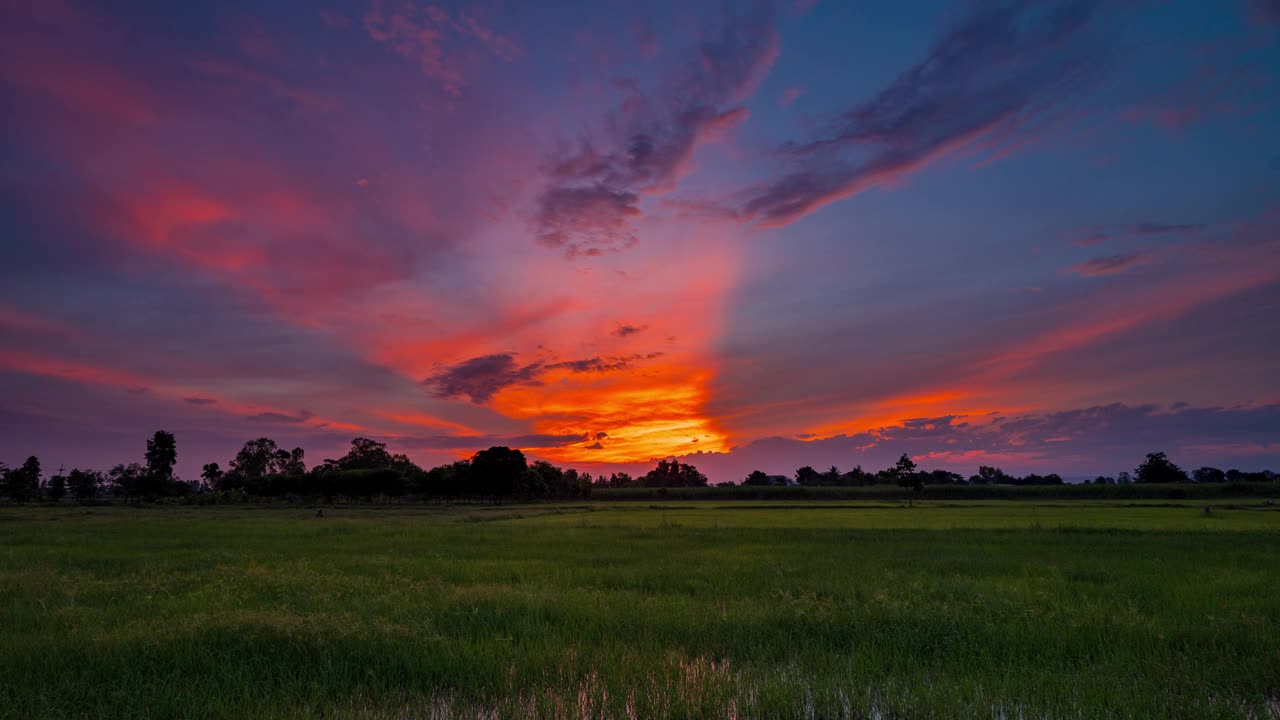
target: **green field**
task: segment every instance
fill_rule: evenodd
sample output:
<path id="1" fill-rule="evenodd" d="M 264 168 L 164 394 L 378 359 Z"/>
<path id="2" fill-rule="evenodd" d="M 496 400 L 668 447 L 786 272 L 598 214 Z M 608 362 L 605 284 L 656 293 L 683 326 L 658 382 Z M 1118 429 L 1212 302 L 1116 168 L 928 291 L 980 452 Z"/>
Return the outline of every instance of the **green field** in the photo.
<path id="1" fill-rule="evenodd" d="M 486 507 L 415 506 L 326 508 L 280 507 L 146 508 L 0 508 L 0 717 L 13 718 L 449 718 L 453 717 L 728 718 L 1280 718 L 1280 510 L 1259 500 L 1231 500 L 1205 514 L 1203 502 L 926 502 L 908 511 L 894 503 L 625 503 Z"/>

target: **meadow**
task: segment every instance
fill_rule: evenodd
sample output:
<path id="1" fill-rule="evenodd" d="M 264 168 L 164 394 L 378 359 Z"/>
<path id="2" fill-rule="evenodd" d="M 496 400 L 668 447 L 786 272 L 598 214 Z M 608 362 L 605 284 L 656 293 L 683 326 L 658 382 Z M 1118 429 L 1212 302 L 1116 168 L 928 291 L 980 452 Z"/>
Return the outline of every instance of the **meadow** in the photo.
<path id="1" fill-rule="evenodd" d="M 1278 718 L 1280 710 L 1280 510 L 1261 499 L 1214 503 L 1186 501 L 925 501 L 908 510 L 893 502 L 737 502 L 589 503 L 517 506 L 361 506 L 315 507 L 13 507 L 0 509 L 0 711 L 4 718 L 957 718 Z"/>

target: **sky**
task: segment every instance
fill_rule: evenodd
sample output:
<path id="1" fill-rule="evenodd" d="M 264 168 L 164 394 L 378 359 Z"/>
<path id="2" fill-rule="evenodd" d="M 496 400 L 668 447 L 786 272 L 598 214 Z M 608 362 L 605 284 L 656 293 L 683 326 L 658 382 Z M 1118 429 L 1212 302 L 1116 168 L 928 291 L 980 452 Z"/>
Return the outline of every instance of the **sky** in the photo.
<path id="1" fill-rule="evenodd" d="M 659 457 L 680 457 L 719 481 L 737 481 L 754 469 L 789 475 L 799 466 L 881 469 L 906 452 L 922 466 L 971 473 L 981 464 L 1081 478 L 1133 469 L 1148 452 L 1163 451 L 1184 467 L 1280 468 L 1280 2 L 1273 0 L 1049 0 L 1013 2 L 516 2 L 512 0 L 180 3 L 0 0 L 0 459 L 12 466 L 35 453 L 49 470 L 139 461 L 154 430 L 176 433 L 180 475 L 195 478 L 204 462 L 227 462 L 245 441 L 266 435 L 320 463 L 363 435 L 431 467 L 497 444 L 587 472 L 644 471 Z"/>

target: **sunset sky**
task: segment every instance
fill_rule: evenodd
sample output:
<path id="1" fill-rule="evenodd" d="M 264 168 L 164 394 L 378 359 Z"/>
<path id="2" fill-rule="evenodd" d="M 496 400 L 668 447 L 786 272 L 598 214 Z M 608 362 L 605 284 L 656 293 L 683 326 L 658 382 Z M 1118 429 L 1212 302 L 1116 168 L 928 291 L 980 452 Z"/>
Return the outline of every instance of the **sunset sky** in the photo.
<path id="1" fill-rule="evenodd" d="M 1280 2 L 1256 0 L 1010 2 L 514 2 L 105 2 L 0 0 L 0 459 L 11 466 L 36 453 L 47 470 L 138 461 L 152 431 L 174 431 L 184 478 L 260 435 L 306 449 L 308 465 L 340 455 L 353 436 L 375 437 L 427 467 L 497 444 L 591 472 L 644 471 L 658 457 L 683 456 L 716 480 L 738 480 L 753 469 L 790 474 L 800 465 L 881 468 L 906 451 L 923 467 L 973 472 L 979 464 L 1076 477 L 1132 470 L 1146 452 L 1165 451 L 1179 465 L 1280 469 Z"/>

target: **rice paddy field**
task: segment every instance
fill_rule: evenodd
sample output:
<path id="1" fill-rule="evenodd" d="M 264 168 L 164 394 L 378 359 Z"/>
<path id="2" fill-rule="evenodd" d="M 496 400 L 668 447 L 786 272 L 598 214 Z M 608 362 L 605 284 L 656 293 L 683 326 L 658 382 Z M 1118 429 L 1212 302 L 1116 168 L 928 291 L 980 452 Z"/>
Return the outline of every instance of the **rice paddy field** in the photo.
<path id="1" fill-rule="evenodd" d="M 0 509 L 0 718 L 1280 718 L 1280 510 L 1261 500 L 1243 499 L 1205 509 L 1205 502 L 925 502 L 909 510 L 896 503 L 677 502 L 510 506 L 323 507 L 211 507 L 207 508 L 35 507 Z"/>

